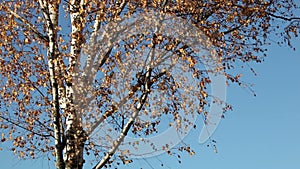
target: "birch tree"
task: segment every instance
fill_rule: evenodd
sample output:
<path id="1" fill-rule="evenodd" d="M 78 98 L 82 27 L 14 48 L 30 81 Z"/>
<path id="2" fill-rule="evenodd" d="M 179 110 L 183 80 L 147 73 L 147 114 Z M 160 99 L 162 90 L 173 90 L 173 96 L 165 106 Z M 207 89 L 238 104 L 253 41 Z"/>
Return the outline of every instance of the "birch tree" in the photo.
<path id="1" fill-rule="evenodd" d="M 247 65 L 251 62 L 261 62 L 267 54 L 266 47 L 272 41 L 292 47 L 291 39 L 298 36 L 300 18 L 294 15 L 294 11 L 299 9 L 292 0 L 174 0 L 89 0 L 4 0 L 0 5 L 0 78 L 0 123 L 2 148 L 7 148 L 21 158 L 36 158 L 40 156 L 48 156 L 49 160 L 53 160 L 57 169 L 82 169 L 87 159 L 94 159 L 94 169 L 110 167 L 113 162 L 117 165 L 131 163 L 133 152 L 124 150 L 117 152 L 127 135 L 138 138 L 155 135 L 165 123 L 164 118 L 169 119 L 167 126 L 174 126 L 181 133 L 190 125 L 197 130 L 197 125 L 190 122 L 180 112 L 186 115 L 202 114 L 206 118 L 208 114 L 209 100 L 217 99 L 209 93 L 210 78 L 209 73 L 221 73 L 226 79 L 226 84 L 235 83 L 244 87 L 249 86 L 241 80 L 241 74 L 233 69 L 238 65 Z M 151 10 L 186 20 L 206 36 L 215 53 L 217 65 L 214 69 L 202 69 L 204 56 L 200 56 L 180 38 L 167 36 L 158 29 L 139 32 L 132 36 L 120 38 L 118 34 L 105 34 L 107 44 L 99 44 L 106 48 L 90 45 L 88 49 L 85 44 L 96 40 L 110 23 L 119 22 L 124 18 L 145 14 Z M 159 148 L 152 144 L 153 151 L 163 151 L 170 154 L 186 152 L 191 155 L 195 153 L 190 146 L 180 145 L 172 149 L 167 144 Z M 117 137 L 112 137 L 108 134 L 96 136 L 103 142 L 98 142 L 92 139 L 96 131 L 106 121 L 110 126 L 105 133 L 117 133 Z M 193 88 L 188 84 L 191 80 L 179 76 L 188 72 L 197 85 Z M 79 60 L 86 49 L 85 62 Z M 144 120 L 139 116 L 151 116 L 150 120 Z M 180 70 L 180 73 L 176 75 L 173 70 Z M 121 35 L 126 28 L 118 30 Z M 224 111 L 232 108 L 225 105 Z M 177 24 L 170 22 L 170 27 Z M 131 23 L 142 25 L 146 23 Z M 129 144 L 134 147 L 136 143 Z"/>

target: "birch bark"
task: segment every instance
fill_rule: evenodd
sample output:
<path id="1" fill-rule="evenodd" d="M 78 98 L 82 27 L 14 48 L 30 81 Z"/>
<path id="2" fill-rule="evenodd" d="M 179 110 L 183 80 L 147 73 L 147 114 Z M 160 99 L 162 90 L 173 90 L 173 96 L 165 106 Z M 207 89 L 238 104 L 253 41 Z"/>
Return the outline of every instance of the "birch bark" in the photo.
<path id="1" fill-rule="evenodd" d="M 56 48 L 57 42 L 57 35 L 59 7 L 60 1 L 54 1 L 50 2 L 42 0 L 39 0 L 39 3 L 43 12 L 43 15 L 46 21 L 47 31 L 48 39 L 49 37 L 48 44 L 49 46 L 47 51 L 50 80 L 53 98 L 52 99 L 52 114 L 54 130 L 55 144 L 56 165 L 58 169 L 65 169 L 65 164 L 63 160 L 63 146 L 64 148 L 62 137 L 63 137 L 61 121 L 59 98 L 59 80 L 58 82 L 59 67 L 57 61 L 59 56 L 57 46 Z"/>
<path id="2" fill-rule="evenodd" d="M 85 25 L 85 18 L 86 12 L 85 8 L 87 1 L 85 0 L 72 0 L 69 7 L 70 11 L 71 27 L 71 47 L 70 52 L 69 63 L 67 72 L 66 87 L 66 104 L 65 113 L 67 114 L 66 123 L 67 126 L 66 131 L 66 136 L 65 159 L 66 169 L 81 169 L 84 163 L 83 154 L 84 148 L 84 144 L 87 138 L 84 130 L 82 126 L 82 123 L 80 115 L 76 110 L 74 103 L 74 92 L 73 79 L 75 75 L 74 70 L 79 57 L 82 45 L 84 41 L 83 32 Z"/>

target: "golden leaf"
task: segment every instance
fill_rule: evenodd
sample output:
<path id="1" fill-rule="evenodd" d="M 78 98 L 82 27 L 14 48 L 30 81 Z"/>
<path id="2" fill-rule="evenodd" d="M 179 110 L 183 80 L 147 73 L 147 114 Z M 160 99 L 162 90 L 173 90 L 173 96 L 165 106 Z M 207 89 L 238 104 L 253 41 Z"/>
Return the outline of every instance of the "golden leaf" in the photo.
<path id="1" fill-rule="evenodd" d="M 26 155 L 25 154 L 23 151 L 20 151 L 19 157 L 22 158 Z"/>
<path id="2" fill-rule="evenodd" d="M 30 42 L 29 38 L 25 38 L 24 40 L 24 44 L 29 44 Z"/>
<path id="3" fill-rule="evenodd" d="M 13 140 L 13 138 L 12 133 L 9 133 L 9 139 L 12 140 Z"/>

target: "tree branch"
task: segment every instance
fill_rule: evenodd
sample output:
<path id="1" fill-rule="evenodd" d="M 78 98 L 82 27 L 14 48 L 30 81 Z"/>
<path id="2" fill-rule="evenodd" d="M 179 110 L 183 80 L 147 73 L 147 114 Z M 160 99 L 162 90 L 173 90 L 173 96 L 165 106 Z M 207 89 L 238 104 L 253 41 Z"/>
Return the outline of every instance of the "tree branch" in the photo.
<path id="1" fill-rule="evenodd" d="M 32 133 L 39 136 L 44 137 L 53 137 L 53 136 L 49 134 L 49 135 L 42 134 L 35 132 L 32 130 L 30 130 L 25 127 L 21 125 L 23 123 L 15 122 L 13 121 L 8 118 L 5 117 L 0 115 L 0 118 L 18 127 L 22 129 Z"/>
<path id="2" fill-rule="evenodd" d="M 48 36 L 44 35 L 37 30 L 34 25 L 27 21 L 25 18 L 21 17 L 21 16 L 10 9 L 9 8 L 2 5 L 0 6 L 5 7 L 3 8 L 7 9 L 7 11 L 15 17 L 25 25 L 25 27 L 27 27 L 35 34 L 41 39 L 47 42 L 49 41 Z"/>
<path id="3" fill-rule="evenodd" d="M 126 137 L 129 130 L 133 124 L 138 115 L 139 112 L 142 108 L 147 99 L 149 92 L 150 94 L 149 88 L 146 87 L 143 93 L 139 99 L 139 101 L 134 112 L 133 113 L 131 117 L 126 124 L 122 130 L 122 131 L 120 135 L 116 141 L 114 141 L 113 146 L 109 151 L 103 158 L 93 169 L 101 169 L 111 158 L 115 153 L 119 146 L 123 141 L 125 137 Z M 150 73 L 149 74 L 150 76 Z"/>
<path id="4" fill-rule="evenodd" d="M 267 12 L 265 13 L 275 18 L 280 19 L 287 21 L 299 20 L 300 22 L 300 17 L 287 17 L 276 15 L 272 13 Z"/>
<path id="5" fill-rule="evenodd" d="M 49 45 L 47 53 L 48 59 L 48 63 L 52 93 L 53 102 L 52 105 L 52 115 L 54 127 L 55 147 L 56 158 L 57 168 L 60 169 L 65 169 L 65 164 L 63 158 L 63 153 L 64 145 L 62 144 L 62 140 L 63 134 L 61 130 L 61 118 L 60 114 L 59 93 L 59 86 L 57 80 L 56 70 L 60 68 L 59 67 L 57 61 L 57 57 L 58 57 L 56 45 L 57 38 L 57 34 L 58 18 L 59 5 L 60 4 L 52 2 L 54 3 L 47 2 L 43 0 L 39 0 L 39 3 L 43 12 L 43 16 L 45 17 L 46 21 L 47 28 L 47 32 L 49 39 Z"/>
<path id="6" fill-rule="evenodd" d="M 155 49 L 154 51 L 153 49 L 152 54 L 149 58 L 149 62 L 147 66 L 146 65 L 146 70 L 145 77 L 143 83 L 144 87 L 142 92 L 143 92 L 139 99 L 137 104 L 135 108 L 135 110 L 132 114 L 130 118 L 123 128 L 121 133 L 117 139 L 118 140 L 115 140 L 112 147 L 109 151 L 109 152 L 105 154 L 105 155 L 102 159 L 93 169 L 101 169 L 111 158 L 115 153 L 119 146 L 124 140 L 124 139 L 127 135 L 129 130 L 134 123 L 140 111 L 147 100 L 147 98 L 149 94 L 151 91 L 150 89 L 152 84 L 153 84 L 151 81 L 151 73 L 153 69 L 152 66 L 155 53 Z M 155 48 L 155 44 L 153 44 L 153 48 Z"/>
<path id="7" fill-rule="evenodd" d="M 133 89 L 130 91 L 128 95 L 121 100 L 117 105 L 113 105 L 113 107 L 112 109 L 107 111 L 101 116 L 99 120 L 95 122 L 95 123 L 87 133 L 88 136 L 92 136 L 92 134 L 99 125 L 105 120 L 118 110 L 119 106 L 120 107 L 127 102 L 128 99 L 131 98 L 142 84 L 140 83 L 138 83 L 130 88 Z M 155 76 L 153 77 L 151 81 L 151 86 L 153 82 L 158 80 L 158 79 L 164 75 L 165 75 L 166 71 L 165 70 L 159 73 Z M 144 74 L 143 76 L 145 76 Z"/>
<path id="8" fill-rule="evenodd" d="M 236 30 L 237 30 L 243 26 L 242 24 L 240 25 L 235 27 L 224 32 L 223 31 L 224 35 L 225 35 L 230 33 Z"/>
<path id="9" fill-rule="evenodd" d="M 91 39 L 93 39 L 93 41 L 96 41 L 97 33 L 100 28 L 100 23 L 101 25 L 100 18 L 100 12 L 102 11 L 97 11 L 96 15 L 96 19 L 93 26 L 94 29 L 92 35 L 91 34 Z M 85 72 L 91 73 L 90 72 L 92 71 L 90 67 L 91 65 L 92 67 L 92 60 L 94 60 L 95 56 L 88 55 L 86 61 Z M 112 46 L 100 60 L 99 58 L 100 62 L 95 62 L 98 63 L 99 63 L 99 67 L 103 67 L 102 66 L 106 61 L 108 57 L 112 50 Z M 122 0 L 119 7 L 120 9 L 118 13 L 115 15 L 117 16 L 121 14 L 128 2 L 127 0 Z"/>

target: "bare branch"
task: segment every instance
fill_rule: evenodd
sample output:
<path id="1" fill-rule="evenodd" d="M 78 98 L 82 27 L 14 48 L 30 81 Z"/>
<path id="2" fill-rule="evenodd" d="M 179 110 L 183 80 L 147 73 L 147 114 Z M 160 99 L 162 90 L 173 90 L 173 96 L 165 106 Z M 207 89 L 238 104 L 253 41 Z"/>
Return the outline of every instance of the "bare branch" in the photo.
<path id="1" fill-rule="evenodd" d="M 230 33 L 236 30 L 237 30 L 243 26 L 242 24 L 240 25 L 235 27 L 224 32 L 223 31 L 224 35 L 225 35 Z"/>
<path id="2" fill-rule="evenodd" d="M 287 17 L 276 15 L 272 13 L 266 12 L 267 14 L 275 18 L 280 19 L 287 21 L 299 20 L 300 22 L 300 17 Z"/>

